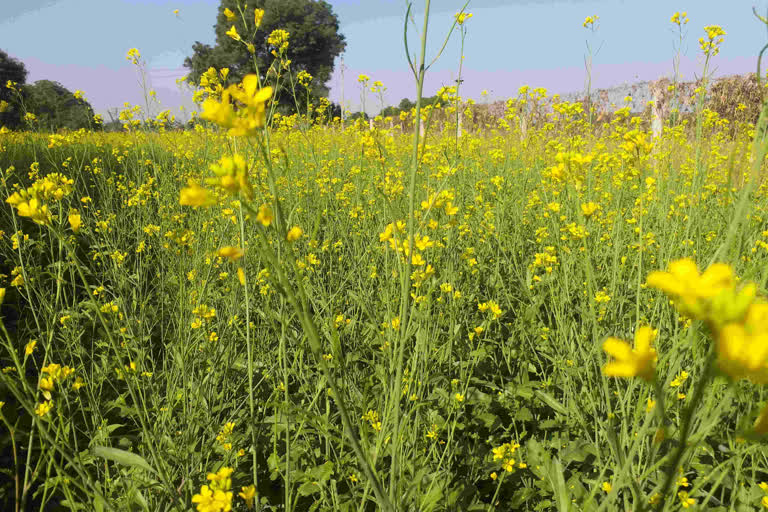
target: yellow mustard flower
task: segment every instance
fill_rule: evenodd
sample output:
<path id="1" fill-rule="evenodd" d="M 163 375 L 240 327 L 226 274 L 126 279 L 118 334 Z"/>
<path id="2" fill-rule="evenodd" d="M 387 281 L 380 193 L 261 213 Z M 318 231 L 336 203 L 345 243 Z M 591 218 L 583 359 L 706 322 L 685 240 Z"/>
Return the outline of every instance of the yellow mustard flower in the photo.
<path id="1" fill-rule="evenodd" d="M 265 204 L 263 204 L 259 207 L 257 215 L 256 220 L 260 223 L 265 227 L 269 227 L 274 219 L 274 214 L 270 206 Z"/>
<path id="2" fill-rule="evenodd" d="M 473 13 L 468 13 L 463 12 L 459 13 L 455 13 L 454 17 L 456 21 L 459 25 L 463 25 L 465 21 L 473 17 Z"/>
<path id="3" fill-rule="evenodd" d="M 226 30 L 226 35 L 236 41 L 240 41 L 241 37 L 238 33 L 235 26 L 233 25 L 227 32 Z"/>
<path id="4" fill-rule="evenodd" d="M 288 232 L 286 236 L 287 241 L 292 242 L 296 241 L 297 240 L 303 235 L 303 231 L 301 227 L 297 226 L 293 226 Z"/>
<path id="5" fill-rule="evenodd" d="M 180 205 L 184 205 L 196 207 L 206 206 L 210 206 L 215 203 L 215 200 L 211 194 L 204 188 L 191 180 L 188 187 L 183 188 L 180 192 L 180 197 L 179 201 Z"/>
<path id="6" fill-rule="evenodd" d="M 51 400 L 47 400 L 47 401 L 37 404 L 34 411 L 36 415 L 42 418 L 43 417 L 48 414 L 53 407 L 53 403 Z"/>
<path id="7" fill-rule="evenodd" d="M 220 257 L 229 259 L 230 261 L 234 262 L 243 257 L 244 252 L 241 248 L 232 246 L 226 246 L 221 248 L 217 251 L 217 255 Z"/>
<path id="8" fill-rule="evenodd" d="M 245 501 L 246 506 L 249 510 L 253 508 L 255 495 L 256 493 L 254 485 L 250 485 L 246 487 L 242 487 L 242 491 L 237 494 Z"/>
<path id="9" fill-rule="evenodd" d="M 634 339 L 634 349 L 628 342 L 610 336 L 603 344 L 603 350 L 614 358 L 613 362 L 608 362 L 603 368 L 603 374 L 610 377 L 633 377 L 637 376 L 649 382 L 654 379 L 657 356 L 656 351 L 651 345 L 656 334 L 654 330 L 647 326 L 637 329 Z"/>
<path id="10" fill-rule="evenodd" d="M 696 500 L 692 498 L 689 497 L 689 493 L 686 491 L 680 491 L 678 494 L 681 504 L 683 508 L 688 508 L 691 506 L 696 504 Z"/>
<path id="11" fill-rule="evenodd" d="M 257 7 L 254 11 L 254 19 L 255 27 L 258 29 L 261 25 L 265 12 L 263 9 L 259 9 Z"/>
<path id="12" fill-rule="evenodd" d="M 68 219 L 71 228 L 73 232 L 78 233 L 81 227 L 82 221 L 81 216 L 78 211 L 73 209 L 69 212 Z"/>
<path id="13" fill-rule="evenodd" d="M 269 45 L 276 47 L 280 50 L 284 50 L 288 47 L 290 35 L 288 31 L 281 29 L 277 29 L 269 34 L 267 41 Z"/>
<path id="14" fill-rule="evenodd" d="M 218 489 L 213 489 L 206 485 L 202 485 L 200 492 L 192 497 L 192 502 L 197 504 L 197 512 L 227 512 L 231 510 L 231 505 L 233 493 L 230 491 L 226 491 Z"/>
<path id="15" fill-rule="evenodd" d="M 749 305 L 743 322 L 736 322 L 725 325 L 717 335 L 717 352 L 719 368 L 734 379 L 746 378 L 760 384 L 768 384 L 768 303 L 762 302 L 757 302 Z"/>
<path id="16" fill-rule="evenodd" d="M 704 273 L 699 273 L 695 262 L 688 258 L 670 262 L 667 272 L 657 271 L 651 272 L 647 279 L 647 285 L 661 290 L 675 300 L 675 305 L 680 312 L 695 319 L 707 319 L 711 300 L 721 292 L 734 287 L 735 282 L 732 268 L 726 264 L 718 263 L 711 265 Z"/>

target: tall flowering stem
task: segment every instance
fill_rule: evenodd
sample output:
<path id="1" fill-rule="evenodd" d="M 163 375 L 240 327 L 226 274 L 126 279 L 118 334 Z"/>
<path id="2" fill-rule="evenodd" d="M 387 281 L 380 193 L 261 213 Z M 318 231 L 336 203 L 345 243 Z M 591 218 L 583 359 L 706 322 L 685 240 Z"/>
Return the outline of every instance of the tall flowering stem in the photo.
<path id="1" fill-rule="evenodd" d="M 419 148 L 420 138 L 419 121 L 421 117 L 421 109 L 424 79 L 426 71 L 425 62 L 428 26 L 431 0 L 425 0 L 424 19 L 421 41 L 421 50 L 417 68 L 412 67 L 417 83 L 417 89 L 414 119 L 415 119 L 411 158 L 411 168 L 408 195 L 409 199 L 408 218 L 408 247 L 412 249 L 415 229 L 415 209 L 416 177 L 419 164 Z M 396 350 L 396 374 L 393 391 L 391 397 L 393 409 L 393 436 L 396 446 L 399 439 L 401 417 L 400 402 L 404 360 L 404 346 L 406 342 L 410 308 L 410 283 L 409 279 L 413 266 L 411 253 L 406 258 L 406 267 L 405 272 L 401 273 L 400 330 Z M 391 460 L 389 498 L 394 501 L 397 495 L 396 490 L 398 486 L 399 466 L 399 452 L 397 448 L 393 448 Z M 404 36 L 407 54 L 407 24 L 411 8 L 409 3 L 405 21 L 406 25 Z"/>

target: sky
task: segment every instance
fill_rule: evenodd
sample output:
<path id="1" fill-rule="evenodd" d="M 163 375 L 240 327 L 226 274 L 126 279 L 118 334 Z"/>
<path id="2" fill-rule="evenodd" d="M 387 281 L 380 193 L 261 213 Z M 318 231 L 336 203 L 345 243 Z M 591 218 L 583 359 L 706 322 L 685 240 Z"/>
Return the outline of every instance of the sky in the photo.
<path id="1" fill-rule="evenodd" d="M 753 16 L 752 7 L 765 14 L 768 0 L 631 0 L 470 0 L 467 11 L 474 14 L 466 23 L 461 95 L 485 102 L 515 97 L 519 86 L 546 87 L 550 93 L 565 93 L 583 90 L 586 76 L 584 61 L 588 43 L 593 51 L 592 85 L 594 89 L 671 76 L 678 37 L 669 19 L 675 11 L 687 11 L 691 22 L 685 27 L 680 70 L 684 80 L 693 80 L 701 74 L 702 60 L 697 42 L 705 25 L 720 24 L 727 33 L 719 55 L 713 61 L 715 77 L 755 71 L 758 52 L 768 40 L 767 28 Z M 130 48 L 139 48 L 146 65 L 146 86 L 155 90 L 162 109 L 170 108 L 183 120 L 186 114 L 178 109 L 195 110 L 190 91 L 180 89 L 175 80 L 187 74 L 182 62 L 195 41 L 212 44 L 218 0 L 4 0 L 0 15 L 0 48 L 24 62 L 29 72 L 28 82 L 44 79 L 57 81 L 72 91 L 82 89 L 96 111 L 108 118 L 108 109 L 122 107 L 124 102 L 144 105 L 142 80 L 136 69 L 124 56 Z M 415 98 L 415 81 L 406 61 L 403 40 L 406 0 L 328 0 L 338 17 L 347 42 L 343 71 L 339 58 L 329 83 L 331 99 L 356 112 L 363 106 L 357 76 L 362 73 L 385 84 L 384 105 L 397 104 L 403 98 Z M 433 95 L 442 85 L 452 85 L 457 77 L 461 53 L 461 35 L 455 31 L 439 58 L 427 72 L 425 95 Z M 438 53 L 456 14 L 467 0 L 432 0 L 428 37 L 428 62 Z M 409 23 L 410 48 L 416 51 L 423 20 L 423 0 L 414 0 L 414 23 Z M 599 14 L 599 27 L 594 34 L 581 26 L 586 16 Z M 378 96 L 368 93 L 365 102 L 367 112 L 374 113 L 381 107 Z"/>

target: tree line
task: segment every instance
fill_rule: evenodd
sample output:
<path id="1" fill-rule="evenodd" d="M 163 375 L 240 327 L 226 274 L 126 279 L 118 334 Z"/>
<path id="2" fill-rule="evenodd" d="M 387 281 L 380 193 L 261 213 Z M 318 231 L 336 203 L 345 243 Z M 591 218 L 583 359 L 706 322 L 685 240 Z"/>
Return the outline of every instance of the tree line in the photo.
<path id="1" fill-rule="evenodd" d="M 10 56 L 7 52 L 0 50 L 0 127 L 11 129 L 21 129 L 26 121 L 34 122 L 39 129 L 52 132 L 62 129 L 76 130 L 89 127 L 93 124 L 94 112 L 90 104 L 78 93 L 71 92 L 58 82 L 49 80 L 39 80 L 32 84 L 27 84 L 28 71 L 22 62 Z M 27 115 L 32 113 L 34 121 Z"/>

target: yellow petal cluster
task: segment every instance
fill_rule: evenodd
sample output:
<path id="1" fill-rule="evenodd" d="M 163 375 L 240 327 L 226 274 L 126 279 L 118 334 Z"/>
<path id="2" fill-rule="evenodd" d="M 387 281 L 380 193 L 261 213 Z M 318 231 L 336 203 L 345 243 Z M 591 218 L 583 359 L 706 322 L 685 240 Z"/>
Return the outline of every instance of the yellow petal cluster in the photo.
<path id="1" fill-rule="evenodd" d="M 688 258 L 670 262 L 667 272 L 657 271 L 651 272 L 647 279 L 647 285 L 660 290 L 664 292 L 674 300 L 676 308 L 682 313 L 694 319 L 705 320 L 712 319 L 714 299 L 722 292 L 733 289 L 735 285 L 735 280 L 732 268 L 728 265 L 720 263 L 713 264 L 704 272 L 700 273 L 694 261 Z"/>
<path id="2" fill-rule="evenodd" d="M 654 379 L 657 359 L 656 351 L 651 345 L 657 333 L 647 325 L 637 329 L 634 338 L 634 348 L 627 342 L 617 338 L 609 337 L 603 344 L 603 350 L 615 359 L 603 366 L 603 374 L 607 376 L 628 378 L 637 376 L 649 382 Z"/>
<path id="3" fill-rule="evenodd" d="M 213 122 L 229 130 L 229 135 L 236 136 L 254 136 L 266 123 L 266 102 L 272 97 L 272 87 L 259 88 L 259 79 L 257 75 L 252 74 L 245 76 L 240 84 L 230 86 L 223 91 L 221 101 L 211 98 L 206 99 L 203 104 L 203 111 L 200 117 Z M 232 99 L 240 104 L 236 110 L 232 103 Z"/>
<path id="4" fill-rule="evenodd" d="M 45 225 L 50 223 L 51 215 L 47 202 L 60 200 L 71 193 L 74 181 L 58 173 L 52 173 L 37 180 L 28 188 L 14 192 L 6 201 L 10 205 L 16 207 L 17 211 L 20 216 L 31 218 L 37 224 Z"/>
<path id="5" fill-rule="evenodd" d="M 214 173 L 215 177 L 205 179 L 208 185 L 220 188 L 229 195 L 234 195 L 240 192 L 250 200 L 253 196 L 253 190 L 248 180 L 248 166 L 244 158 L 238 154 L 222 157 L 218 162 L 211 165 L 210 168 Z"/>
<path id="6" fill-rule="evenodd" d="M 768 384 L 768 302 L 756 302 L 749 305 L 743 322 L 735 322 L 725 325 L 718 334 L 717 339 L 718 363 L 722 371 L 735 379 L 748 379 L 759 384 Z"/>
<path id="7" fill-rule="evenodd" d="M 209 192 L 194 181 L 190 180 L 187 187 L 183 188 L 180 192 L 180 198 L 179 203 L 182 205 L 197 207 L 205 207 L 215 204 L 215 198 Z"/>

